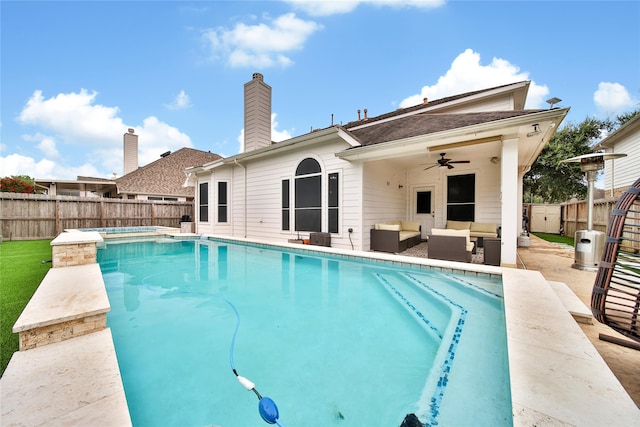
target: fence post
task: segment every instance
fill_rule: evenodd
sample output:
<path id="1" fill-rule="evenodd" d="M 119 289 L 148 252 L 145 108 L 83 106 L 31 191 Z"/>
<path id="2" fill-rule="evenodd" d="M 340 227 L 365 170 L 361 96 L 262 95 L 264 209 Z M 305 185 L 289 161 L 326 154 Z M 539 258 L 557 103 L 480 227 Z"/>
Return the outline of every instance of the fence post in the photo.
<path id="1" fill-rule="evenodd" d="M 60 211 L 61 207 L 60 205 L 60 201 L 56 196 L 55 205 L 55 223 L 56 235 L 58 235 L 62 232 L 61 225 Z"/>

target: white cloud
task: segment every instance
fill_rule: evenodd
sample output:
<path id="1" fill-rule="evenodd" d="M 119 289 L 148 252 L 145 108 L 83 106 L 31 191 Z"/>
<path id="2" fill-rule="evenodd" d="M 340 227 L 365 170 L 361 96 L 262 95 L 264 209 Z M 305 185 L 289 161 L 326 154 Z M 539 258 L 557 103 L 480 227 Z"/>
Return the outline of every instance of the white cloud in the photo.
<path id="1" fill-rule="evenodd" d="M 271 118 L 271 139 L 275 142 L 279 142 L 293 138 L 289 130 L 283 130 L 281 131 L 277 130 L 279 123 L 276 121 L 277 115 L 276 113 L 272 113 Z"/>
<path id="2" fill-rule="evenodd" d="M 139 136 L 139 160 L 141 166 L 158 159 L 161 154 L 166 151 L 173 151 L 185 147 L 192 147 L 193 145 L 188 135 L 181 132 L 178 129 L 158 120 L 156 117 L 152 116 L 144 119 L 142 127 L 137 129 Z"/>
<path id="3" fill-rule="evenodd" d="M 117 117 L 118 107 L 109 107 L 93 104 L 98 93 L 94 91 L 90 93 L 85 89 L 81 89 L 79 93 L 62 93 L 45 100 L 41 91 L 36 89 L 17 119 L 20 123 L 26 125 L 32 125 L 47 129 L 63 136 L 65 141 L 69 143 L 99 145 L 110 139 L 116 130 L 121 131 L 126 128 L 121 118 Z"/>
<path id="4" fill-rule="evenodd" d="M 287 130 L 283 130 L 281 131 L 277 129 L 279 123 L 276 121 L 277 115 L 276 113 L 272 113 L 271 118 L 271 140 L 274 142 L 279 142 L 293 138 L 292 137 L 293 128 L 291 131 Z M 239 146 L 239 153 L 242 153 L 244 150 L 244 127 L 240 132 L 240 134 L 237 139 Z"/>
<path id="5" fill-rule="evenodd" d="M 266 68 L 276 66 L 286 67 L 294 62 L 287 56 L 290 52 L 302 49 L 307 39 L 315 32 L 321 29 L 321 25 L 311 21 L 306 21 L 298 18 L 292 13 L 288 13 L 269 22 L 250 25 L 239 23 L 232 29 L 219 28 L 206 30 L 203 34 L 203 39 L 208 46 L 213 59 L 222 59 L 231 67 L 249 67 Z"/>
<path id="6" fill-rule="evenodd" d="M 162 152 L 193 146 L 189 136 L 152 116 L 144 119 L 141 126 L 127 126 L 119 115 L 118 108 L 95 104 L 97 92 L 89 92 L 83 89 L 78 93 L 64 93 L 45 99 L 41 91 L 35 91 L 19 115 L 18 121 L 24 125 L 30 125 L 38 129 L 33 135 L 23 135 L 23 140 L 30 142 L 37 142 L 37 148 L 43 152 L 45 159 L 37 161 L 30 157 L 20 156 L 21 164 L 36 167 L 42 174 L 37 177 L 75 179 L 76 175 L 107 177 L 114 172 L 121 176 L 123 168 L 123 134 L 132 127 L 139 136 L 139 164 L 142 166 L 158 158 Z M 51 167 L 43 170 L 45 164 Z"/>
<path id="7" fill-rule="evenodd" d="M 27 175 L 33 178 L 44 179 L 74 180 L 79 176 L 86 176 L 108 178 L 111 174 L 100 171 L 93 164 L 86 162 L 80 165 L 66 165 L 50 159 L 44 158 L 37 160 L 32 157 L 14 153 L 10 154 L 5 157 L 0 156 L 0 170 L 2 170 L 2 176 Z"/>
<path id="8" fill-rule="evenodd" d="M 184 90 L 181 90 L 174 100 L 169 104 L 165 104 L 165 108 L 172 110 L 179 110 L 187 108 L 191 106 L 190 99 L 188 95 L 186 94 Z"/>
<path id="9" fill-rule="evenodd" d="M 466 50 L 455 58 L 447 72 L 439 78 L 436 84 L 432 86 L 424 86 L 418 94 L 411 95 L 400 102 L 400 107 L 404 108 L 422 103 L 424 98 L 437 99 L 470 91 L 479 90 L 521 81 L 530 80 L 529 73 L 520 71 L 519 67 L 506 60 L 494 57 L 490 64 L 484 66 L 480 62 L 480 54 L 470 49 Z M 532 80 L 528 92 L 526 108 L 542 108 L 544 99 L 549 93 L 549 89 L 545 86 L 539 86 Z"/>
<path id="10" fill-rule="evenodd" d="M 347 1 L 325 0 L 287 0 L 287 2 L 293 5 L 296 9 L 301 10 L 312 16 L 325 16 L 349 13 L 356 9 L 361 4 L 371 5 L 379 7 L 403 8 L 408 7 L 430 9 L 438 7 L 444 4 L 446 0 L 361 0 Z"/>
<path id="11" fill-rule="evenodd" d="M 19 154 L 11 154 L 5 157 L 0 157 L 0 167 L 3 176 L 23 175 L 27 175 L 31 177 L 46 177 L 51 176 L 51 172 L 55 166 L 54 162 L 44 159 L 37 162 L 32 158 L 27 156 L 23 156 Z"/>
<path id="12" fill-rule="evenodd" d="M 59 153 L 56 147 L 55 139 L 49 137 L 45 137 L 38 145 L 38 147 L 43 153 L 46 157 L 55 159 L 59 157 Z"/>
<path id="13" fill-rule="evenodd" d="M 594 94 L 594 102 L 597 108 L 602 112 L 608 114 L 617 114 L 621 113 L 625 110 L 632 107 L 640 102 L 638 99 L 633 99 L 625 87 L 618 83 L 604 82 L 600 82 L 598 88 Z"/>

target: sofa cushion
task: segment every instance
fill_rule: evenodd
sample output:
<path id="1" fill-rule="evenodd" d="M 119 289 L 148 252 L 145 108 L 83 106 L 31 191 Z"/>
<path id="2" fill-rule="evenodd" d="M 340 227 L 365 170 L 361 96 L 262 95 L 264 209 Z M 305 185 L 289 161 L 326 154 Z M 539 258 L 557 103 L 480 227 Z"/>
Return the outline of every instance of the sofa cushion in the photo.
<path id="1" fill-rule="evenodd" d="M 497 224 L 493 223 L 481 223 L 473 222 L 471 225 L 470 230 L 473 234 L 473 232 L 484 233 L 492 233 L 497 234 Z"/>
<path id="2" fill-rule="evenodd" d="M 399 241 L 402 241 L 413 237 L 420 236 L 420 232 L 403 230 L 399 232 Z"/>
<path id="3" fill-rule="evenodd" d="M 401 225 L 401 230 L 406 231 L 412 231 L 416 232 L 420 231 L 420 222 L 414 221 L 400 221 Z"/>
<path id="4" fill-rule="evenodd" d="M 399 224 L 390 224 L 384 223 L 382 224 L 376 224 L 376 229 L 380 230 L 393 231 L 400 231 L 401 229 Z"/>
<path id="5" fill-rule="evenodd" d="M 446 225 L 446 229 L 462 230 L 466 229 L 470 229 L 472 222 L 468 221 L 462 221 L 448 220 Z"/>

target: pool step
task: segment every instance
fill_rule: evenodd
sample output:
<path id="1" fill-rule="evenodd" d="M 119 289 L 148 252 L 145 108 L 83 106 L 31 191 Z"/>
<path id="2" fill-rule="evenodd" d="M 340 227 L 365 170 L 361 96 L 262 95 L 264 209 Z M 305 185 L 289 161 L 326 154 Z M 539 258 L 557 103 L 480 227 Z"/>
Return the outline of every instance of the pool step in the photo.
<path id="1" fill-rule="evenodd" d="M 452 311 L 450 306 L 437 295 L 426 290 L 418 287 L 403 275 L 395 274 L 389 274 L 375 273 L 376 277 L 389 293 L 420 323 L 431 336 L 440 343 L 452 317 Z"/>
<path id="2" fill-rule="evenodd" d="M 563 282 L 547 281 L 554 292 L 567 310 L 578 323 L 593 324 L 593 315 L 591 311 L 573 291 Z"/>

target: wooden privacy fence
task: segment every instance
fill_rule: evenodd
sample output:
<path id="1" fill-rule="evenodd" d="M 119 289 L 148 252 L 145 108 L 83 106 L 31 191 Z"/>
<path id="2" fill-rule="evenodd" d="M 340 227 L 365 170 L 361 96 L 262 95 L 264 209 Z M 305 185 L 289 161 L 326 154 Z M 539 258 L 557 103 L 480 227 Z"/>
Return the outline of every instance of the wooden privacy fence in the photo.
<path id="1" fill-rule="evenodd" d="M 158 226 L 179 227 L 179 222 L 183 215 L 193 216 L 193 202 L 153 201 L 100 198 L 89 198 L 69 196 L 54 196 L 34 194 L 0 193 L 0 236 L 6 240 L 20 240 L 52 238 L 67 229 L 108 227 Z"/>
<path id="2" fill-rule="evenodd" d="M 576 230 L 587 230 L 587 223 L 588 201 L 580 201 L 578 202 L 570 202 L 563 205 L 564 209 L 563 216 L 564 234 L 567 236 L 574 236 Z M 617 201 L 617 198 L 594 199 L 594 203 L 592 215 L 593 229 L 606 233 L 611 213 Z"/>

